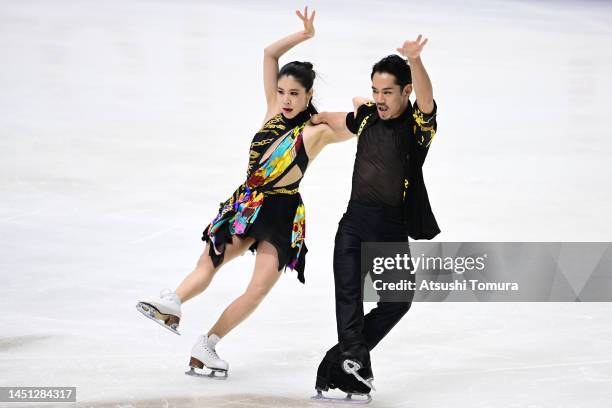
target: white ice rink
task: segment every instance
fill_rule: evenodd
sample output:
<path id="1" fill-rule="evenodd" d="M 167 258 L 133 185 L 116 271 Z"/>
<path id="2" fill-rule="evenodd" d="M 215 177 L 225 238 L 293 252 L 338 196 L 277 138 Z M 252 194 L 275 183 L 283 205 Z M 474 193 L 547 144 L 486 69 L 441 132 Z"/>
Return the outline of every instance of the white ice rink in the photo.
<path id="1" fill-rule="evenodd" d="M 245 288 L 255 259 L 249 253 L 224 268 L 204 294 L 185 305 L 180 338 L 143 318 L 134 308 L 137 298 L 174 286 L 192 269 L 202 249 L 201 232 L 245 175 L 249 143 L 264 116 L 261 63 L 263 46 L 301 28 L 293 11 L 304 4 L 283 1 L 223 2 L 140 0 L 85 1 L 1 0 L 0 9 L 0 386 L 76 386 L 79 407 L 311 407 L 316 367 L 325 350 L 336 341 L 331 260 L 333 236 L 348 199 L 355 141 L 331 146 L 316 159 L 302 183 L 308 225 L 306 285 L 301 285 L 291 271 L 284 275 L 254 315 L 220 343 L 217 351 L 232 364 L 228 381 L 207 381 L 184 376 L 191 346 L 197 335 L 210 327 L 227 304 Z M 320 110 L 350 110 L 352 95 L 369 96 L 371 64 L 421 32 L 430 39 L 423 53 L 439 107 L 439 127 L 424 169 L 432 206 L 442 230 L 437 241 L 612 241 L 612 135 L 607 123 L 612 105 L 612 3 L 601 1 L 443 1 L 320 1 L 309 5 L 317 9 L 316 38 L 291 50 L 281 61 L 311 60 L 321 77 L 315 84 L 315 101 Z M 612 307 L 605 303 L 418 303 L 372 354 L 376 388 L 371 407 L 450 408 L 511 407 L 604 408 L 612 401 Z"/>

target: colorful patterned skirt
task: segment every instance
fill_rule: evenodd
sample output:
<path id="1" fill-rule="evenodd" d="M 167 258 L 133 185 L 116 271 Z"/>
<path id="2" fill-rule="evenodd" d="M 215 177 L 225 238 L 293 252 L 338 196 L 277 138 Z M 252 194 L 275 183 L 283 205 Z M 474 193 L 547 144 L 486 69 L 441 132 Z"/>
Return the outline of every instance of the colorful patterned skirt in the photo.
<path id="1" fill-rule="evenodd" d="M 219 215 L 203 232 L 202 240 L 211 244 L 209 250 L 209 254 L 216 268 L 223 262 L 225 245 L 231 243 L 233 234 L 242 239 L 249 237 L 255 238 L 255 242 L 249 249 L 254 253 L 260 242 L 267 241 L 275 247 L 278 255 L 279 272 L 287 267 L 296 271 L 298 280 L 304 284 L 305 257 L 308 250 L 304 241 L 304 208 L 299 192 L 292 194 L 273 194 L 265 196 L 250 219 L 246 223 L 240 211 L 230 211 L 219 222 Z M 227 207 L 227 202 L 221 205 L 219 214 L 223 214 L 223 209 Z M 213 244 L 221 254 L 217 254 L 213 248 Z M 217 227 L 211 229 L 211 224 Z"/>

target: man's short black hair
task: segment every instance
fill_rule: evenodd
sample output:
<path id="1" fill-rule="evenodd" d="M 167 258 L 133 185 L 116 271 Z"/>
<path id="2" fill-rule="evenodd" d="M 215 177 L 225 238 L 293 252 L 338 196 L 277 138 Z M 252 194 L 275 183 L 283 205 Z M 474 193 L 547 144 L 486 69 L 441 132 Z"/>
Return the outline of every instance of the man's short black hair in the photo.
<path id="1" fill-rule="evenodd" d="M 411 73 L 409 65 L 404 59 L 397 55 L 388 55 L 373 65 L 371 76 L 372 80 L 375 73 L 387 73 L 394 76 L 396 84 L 399 85 L 402 90 L 407 85 L 412 83 Z"/>

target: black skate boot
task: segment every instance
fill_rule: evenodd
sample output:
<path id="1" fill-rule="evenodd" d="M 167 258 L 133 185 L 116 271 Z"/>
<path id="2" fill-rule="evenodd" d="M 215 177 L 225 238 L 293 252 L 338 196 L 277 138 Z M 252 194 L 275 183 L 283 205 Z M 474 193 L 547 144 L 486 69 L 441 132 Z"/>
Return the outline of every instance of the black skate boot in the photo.
<path id="1" fill-rule="evenodd" d="M 338 344 L 328 350 L 326 354 L 319 365 L 315 384 L 315 389 L 318 391 L 328 391 L 330 388 L 333 389 L 337 388 L 335 384 L 332 380 L 332 369 L 334 365 L 339 367 L 338 361 L 340 356 L 340 348 Z"/>
<path id="2" fill-rule="evenodd" d="M 318 367 L 315 387 L 318 394 L 311 399 L 328 402 L 341 402 L 361 404 L 368 403 L 373 399 L 369 396 L 370 387 L 359 381 L 351 374 L 347 374 L 341 367 L 340 356 L 341 354 L 339 344 L 328 351 Z M 328 396 L 322 393 L 336 388 L 347 394 L 344 398 Z M 364 375 L 368 373 L 361 371 Z"/>
<path id="3" fill-rule="evenodd" d="M 375 391 L 372 381 L 373 381 L 373 375 L 371 365 L 369 352 L 366 345 L 361 343 L 353 343 L 344 349 L 340 357 L 340 364 L 344 372 L 353 376 L 357 380 Z"/>

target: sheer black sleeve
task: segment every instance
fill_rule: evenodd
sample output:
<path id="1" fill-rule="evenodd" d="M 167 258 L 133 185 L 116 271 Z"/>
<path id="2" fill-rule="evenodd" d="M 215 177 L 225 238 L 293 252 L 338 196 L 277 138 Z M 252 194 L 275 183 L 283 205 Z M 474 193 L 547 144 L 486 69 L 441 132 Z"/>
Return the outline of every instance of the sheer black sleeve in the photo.
<path id="1" fill-rule="evenodd" d="M 357 115 L 355 116 L 354 112 L 349 112 L 346 117 L 346 125 L 349 131 L 354 134 L 357 134 L 360 127 L 365 117 L 375 112 L 376 108 L 374 103 L 369 102 L 359 106 L 357 111 Z"/>
<path id="2" fill-rule="evenodd" d="M 418 145 L 424 147 L 428 148 L 436 134 L 437 128 L 437 119 L 436 121 L 437 107 L 435 100 L 434 103 L 434 108 L 432 112 L 428 114 L 421 112 L 415 100 L 413 107 L 413 117 L 415 122 L 414 127 L 414 132 Z"/>

